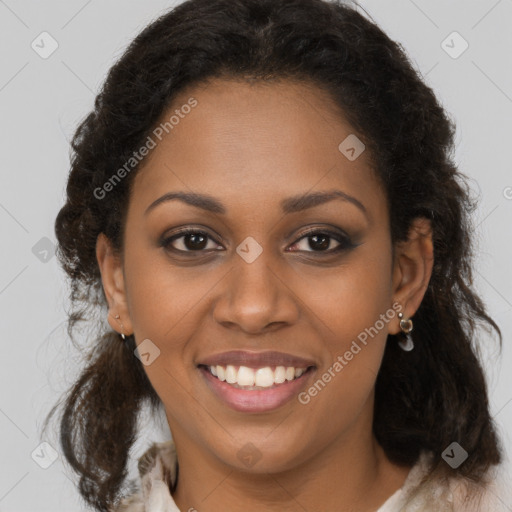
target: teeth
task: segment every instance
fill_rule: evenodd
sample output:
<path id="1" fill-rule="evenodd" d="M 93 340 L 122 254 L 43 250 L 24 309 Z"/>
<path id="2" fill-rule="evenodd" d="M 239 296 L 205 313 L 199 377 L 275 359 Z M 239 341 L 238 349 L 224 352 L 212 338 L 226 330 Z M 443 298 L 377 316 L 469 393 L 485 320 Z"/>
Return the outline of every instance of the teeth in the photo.
<path id="1" fill-rule="evenodd" d="M 226 377 L 225 376 L 225 371 L 223 367 L 218 365 L 216 368 L 217 373 L 217 377 L 222 381 L 225 381 Z"/>
<path id="2" fill-rule="evenodd" d="M 253 386 L 255 382 L 255 373 L 253 369 L 244 366 L 240 366 L 238 373 L 236 383 L 241 386 Z"/>
<path id="3" fill-rule="evenodd" d="M 226 382 L 232 384 L 237 382 L 237 371 L 234 366 L 230 365 L 229 364 L 226 368 L 226 372 L 225 374 L 226 378 Z"/>
<path id="4" fill-rule="evenodd" d="M 270 367 L 266 367 L 255 369 L 243 366 L 237 367 L 230 365 L 224 366 L 218 365 L 208 367 L 210 372 L 220 380 L 224 381 L 237 387 L 246 387 L 250 389 L 261 388 L 268 388 L 286 381 L 291 381 L 303 375 L 307 368 L 301 368 L 278 366 L 274 370 Z"/>
<path id="5" fill-rule="evenodd" d="M 266 368 L 261 368 L 256 371 L 255 376 L 255 385 L 261 387 L 271 387 L 274 383 L 274 371 L 269 367 L 264 367 Z"/>
<path id="6" fill-rule="evenodd" d="M 277 384 L 284 383 L 286 379 L 286 368 L 283 366 L 277 366 L 275 372 L 275 383 Z"/>

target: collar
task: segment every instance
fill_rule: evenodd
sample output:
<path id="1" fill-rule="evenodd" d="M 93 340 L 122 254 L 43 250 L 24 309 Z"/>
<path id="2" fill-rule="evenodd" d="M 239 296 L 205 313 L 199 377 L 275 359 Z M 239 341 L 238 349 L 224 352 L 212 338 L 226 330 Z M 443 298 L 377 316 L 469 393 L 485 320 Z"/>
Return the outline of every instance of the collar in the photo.
<path id="1" fill-rule="evenodd" d="M 177 475 L 177 457 L 174 442 L 170 440 L 165 442 L 153 443 L 138 460 L 138 469 L 141 483 L 139 492 L 124 499 L 113 512 L 180 512 L 170 493 L 170 488 L 175 484 Z"/>
<path id="2" fill-rule="evenodd" d="M 115 512 L 180 512 L 170 493 L 170 489 L 175 485 L 177 474 L 177 457 L 174 442 L 171 440 L 154 444 L 138 459 L 138 466 L 141 482 L 141 492 L 133 496 Z M 415 487 L 428 468 L 430 458 L 424 452 L 415 466 L 410 472 L 403 487 L 393 494 L 377 512 L 387 512 L 395 509 L 396 505 L 401 505 L 405 498 L 403 490 Z"/>
<path id="3" fill-rule="evenodd" d="M 436 510 L 441 510 L 443 506 L 435 506 L 436 502 L 452 510 L 454 500 L 459 505 L 454 508 L 460 511 L 494 510 L 494 512 L 511 511 L 505 504 L 512 504 L 512 486 L 510 486 L 512 475 L 503 473 L 500 478 L 493 472 L 489 472 L 489 480 L 491 487 L 484 497 L 485 508 L 478 507 L 470 508 L 474 503 L 466 505 L 463 480 L 455 479 L 442 486 L 439 481 L 428 482 L 424 488 L 419 484 L 423 478 L 429 471 L 432 461 L 432 453 L 423 452 L 417 463 L 411 470 L 403 486 L 380 507 L 377 512 L 394 512 L 398 510 L 418 510 L 427 503 L 436 507 Z M 170 493 L 170 489 L 174 486 L 177 476 L 177 457 L 174 442 L 171 440 L 154 444 L 138 459 L 138 468 L 141 481 L 141 491 L 123 500 L 113 512 L 180 512 Z M 413 496 L 419 491 L 418 496 Z M 499 479 L 500 485 L 496 484 Z"/>

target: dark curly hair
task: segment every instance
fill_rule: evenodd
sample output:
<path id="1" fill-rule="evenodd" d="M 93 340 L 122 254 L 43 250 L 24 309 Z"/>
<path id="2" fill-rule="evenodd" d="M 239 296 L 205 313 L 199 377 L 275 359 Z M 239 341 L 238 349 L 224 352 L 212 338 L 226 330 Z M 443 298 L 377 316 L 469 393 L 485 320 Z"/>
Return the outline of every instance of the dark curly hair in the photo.
<path id="1" fill-rule="evenodd" d="M 72 141 L 72 155 L 66 201 L 55 221 L 59 260 L 71 280 L 71 309 L 67 328 L 72 341 L 80 323 L 105 316 L 107 305 L 95 252 L 96 237 L 103 232 L 121 255 L 123 250 L 123 236 L 131 183 L 144 161 L 116 185 L 105 200 L 95 194 L 142 145 L 179 92 L 213 78 L 267 80 L 294 80 L 313 84 L 328 92 L 365 145 L 388 198 L 392 242 L 406 240 L 413 218 L 429 218 L 433 227 L 434 268 L 427 292 L 415 316 L 414 352 L 402 352 L 390 334 L 376 383 L 374 433 L 389 459 L 398 464 L 414 465 L 423 450 L 433 452 L 436 471 L 450 471 L 478 482 L 489 467 L 502 461 L 501 448 L 489 410 L 486 382 L 478 357 L 477 334 L 479 326 L 502 335 L 472 287 L 472 265 L 471 214 L 476 205 L 468 185 L 452 160 L 455 126 L 430 89 L 413 68 L 403 48 L 351 5 L 323 0 L 187 0 L 154 21 L 137 36 L 109 72 L 92 110 L 79 125 Z M 100 320 L 88 351 L 86 368 L 61 402 L 52 409 L 44 425 L 61 404 L 60 441 L 65 458 L 80 477 L 79 492 L 98 511 L 107 511 L 119 500 L 126 481 L 130 448 L 136 439 L 141 406 L 148 403 L 156 413 L 162 405 L 134 351 L 136 345 L 133 335 L 121 344 L 118 336 Z M 471 455 L 456 471 L 441 463 L 441 453 L 455 440 Z"/>

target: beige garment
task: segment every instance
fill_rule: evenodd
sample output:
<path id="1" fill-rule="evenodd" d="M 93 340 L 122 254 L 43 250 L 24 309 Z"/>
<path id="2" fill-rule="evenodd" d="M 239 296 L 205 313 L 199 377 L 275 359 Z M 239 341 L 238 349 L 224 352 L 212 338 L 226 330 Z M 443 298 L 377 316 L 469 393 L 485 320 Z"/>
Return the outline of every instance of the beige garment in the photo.
<path id="1" fill-rule="evenodd" d="M 419 488 L 418 485 L 423 476 L 427 474 L 431 458 L 427 453 L 423 453 L 418 462 L 411 470 L 402 487 L 386 500 L 376 512 L 512 512 L 512 478 L 501 473 L 501 468 L 497 467 L 488 475 L 489 484 L 484 487 L 480 502 L 471 499 L 476 493 L 469 494 L 469 502 L 465 490 L 465 481 L 453 479 L 447 482 L 432 481 Z M 139 458 L 140 491 L 124 499 L 113 512 L 180 512 L 172 497 L 169 489 L 176 479 L 177 458 L 173 440 L 154 444 Z M 191 507 L 181 512 L 200 512 Z"/>

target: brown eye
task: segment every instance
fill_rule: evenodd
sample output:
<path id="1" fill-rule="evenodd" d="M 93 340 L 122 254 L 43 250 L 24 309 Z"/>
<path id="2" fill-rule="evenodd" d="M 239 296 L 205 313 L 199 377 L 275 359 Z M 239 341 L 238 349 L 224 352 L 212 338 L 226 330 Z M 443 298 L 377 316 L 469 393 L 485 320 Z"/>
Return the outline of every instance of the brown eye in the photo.
<path id="1" fill-rule="evenodd" d="M 309 247 L 314 250 L 320 250 L 322 251 L 328 249 L 331 244 L 332 239 L 329 235 L 323 234 L 314 234 L 316 235 L 311 235 L 306 238 L 309 240 Z"/>
<path id="2" fill-rule="evenodd" d="M 161 244 L 164 247 L 169 250 L 179 252 L 201 252 L 206 249 L 213 250 L 217 249 L 218 245 L 214 242 L 206 232 L 192 229 L 185 230 L 182 230 L 178 233 L 164 239 Z M 213 245 L 208 246 L 209 240 Z"/>
<path id="3" fill-rule="evenodd" d="M 347 236 L 342 234 L 324 230 L 317 229 L 305 233 L 298 241 L 293 244 L 292 248 L 307 252 L 321 252 L 330 254 L 355 247 L 355 246 Z M 302 248 L 300 244 L 303 239 Z M 333 246 L 333 242 L 338 245 Z"/>

